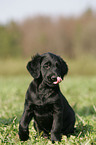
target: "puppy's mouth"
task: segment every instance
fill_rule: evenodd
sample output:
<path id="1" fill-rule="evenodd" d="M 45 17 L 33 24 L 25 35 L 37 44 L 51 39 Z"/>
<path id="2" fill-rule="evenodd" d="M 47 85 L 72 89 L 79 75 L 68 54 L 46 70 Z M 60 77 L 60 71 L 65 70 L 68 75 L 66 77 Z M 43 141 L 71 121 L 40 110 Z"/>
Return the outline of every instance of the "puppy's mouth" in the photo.
<path id="1" fill-rule="evenodd" d="M 58 84 L 62 81 L 62 79 L 59 75 L 57 78 L 55 75 L 51 76 L 50 76 L 46 79 L 48 80 L 44 82 L 50 86 L 54 86 Z"/>
<path id="2" fill-rule="evenodd" d="M 61 77 L 57 77 L 57 80 L 53 82 L 53 84 L 57 84 L 61 82 L 62 81 Z"/>

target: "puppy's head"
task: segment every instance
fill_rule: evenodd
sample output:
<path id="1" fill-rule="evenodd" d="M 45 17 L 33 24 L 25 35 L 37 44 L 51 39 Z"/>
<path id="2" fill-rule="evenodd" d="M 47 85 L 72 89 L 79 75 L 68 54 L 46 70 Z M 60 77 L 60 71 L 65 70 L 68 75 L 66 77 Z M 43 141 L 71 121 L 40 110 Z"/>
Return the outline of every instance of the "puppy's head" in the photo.
<path id="1" fill-rule="evenodd" d="M 33 77 L 35 79 L 39 78 L 41 77 L 43 82 L 50 86 L 54 86 L 61 82 L 64 76 L 65 75 L 66 75 L 68 71 L 68 67 L 65 61 L 60 57 L 54 54 L 50 53 L 46 53 L 42 55 L 40 55 L 38 54 L 34 56 L 30 62 L 28 62 L 27 68 L 30 73 Z"/>

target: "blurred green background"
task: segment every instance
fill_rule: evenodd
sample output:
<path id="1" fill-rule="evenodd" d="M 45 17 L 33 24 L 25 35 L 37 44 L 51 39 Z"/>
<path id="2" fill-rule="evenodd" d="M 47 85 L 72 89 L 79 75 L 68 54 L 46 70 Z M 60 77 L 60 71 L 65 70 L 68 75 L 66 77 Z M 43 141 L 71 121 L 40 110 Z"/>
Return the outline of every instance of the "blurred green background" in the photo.
<path id="1" fill-rule="evenodd" d="M 0 23 L 0 75 L 23 75 L 28 74 L 26 68 L 27 61 L 31 59 L 31 57 L 37 53 L 41 54 L 47 52 L 51 52 L 61 56 L 68 64 L 69 68 L 69 75 L 96 75 L 96 13 L 91 10 L 92 9 L 87 9 L 81 16 L 74 18 L 76 17 L 71 17 L 67 18 L 59 16 L 57 19 L 51 17 L 37 16 L 33 18 L 28 18 L 20 22 L 11 21 L 4 25 Z"/>

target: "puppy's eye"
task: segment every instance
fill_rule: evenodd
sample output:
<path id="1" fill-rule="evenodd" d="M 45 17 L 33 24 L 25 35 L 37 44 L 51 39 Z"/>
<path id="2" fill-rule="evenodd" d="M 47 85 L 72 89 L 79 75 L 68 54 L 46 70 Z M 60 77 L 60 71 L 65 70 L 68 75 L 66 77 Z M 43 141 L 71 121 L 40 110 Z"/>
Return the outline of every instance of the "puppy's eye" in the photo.
<path id="1" fill-rule="evenodd" d="M 51 63 L 49 62 L 45 64 L 44 67 L 45 69 L 49 69 L 51 67 Z"/>

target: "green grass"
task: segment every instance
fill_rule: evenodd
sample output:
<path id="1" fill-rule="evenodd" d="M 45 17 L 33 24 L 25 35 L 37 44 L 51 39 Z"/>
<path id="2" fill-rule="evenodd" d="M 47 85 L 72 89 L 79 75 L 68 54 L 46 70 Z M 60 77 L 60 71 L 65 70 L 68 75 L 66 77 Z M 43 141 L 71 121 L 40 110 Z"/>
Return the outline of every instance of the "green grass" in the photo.
<path id="1" fill-rule="evenodd" d="M 95 76 L 91 77 L 92 76 L 82 77 L 72 77 L 67 76 L 64 81 L 60 84 L 62 92 L 66 97 L 69 102 L 74 109 L 76 113 L 76 125 L 75 123 L 76 130 L 74 134 L 67 138 L 66 136 L 62 136 L 62 140 L 61 143 L 57 142 L 54 144 L 60 144 L 60 145 L 64 144 L 69 145 L 95 145 L 96 143 L 96 78 Z M 23 111 L 25 95 L 27 89 L 31 80 L 31 76 L 24 75 L 22 76 L 1 76 L 0 79 L 0 144 L 3 145 L 8 145 L 12 144 L 19 145 L 25 144 L 23 145 L 31 145 L 29 144 L 36 145 L 50 145 L 52 144 L 50 140 L 46 139 L 45 139 L 37 134 L 34 129 L 31 121 L 30 126 L 29 125 L 30 131 L 30 138 L 29 140 L 25 142 L 21 142 L 18 137 L 18 131 L 19 121 Z"/>

